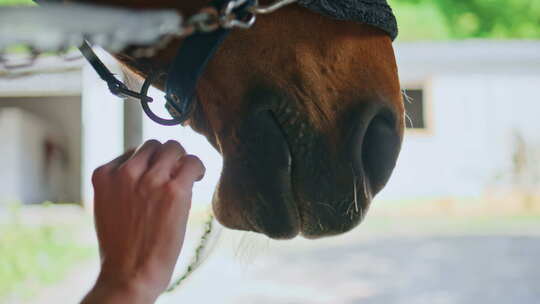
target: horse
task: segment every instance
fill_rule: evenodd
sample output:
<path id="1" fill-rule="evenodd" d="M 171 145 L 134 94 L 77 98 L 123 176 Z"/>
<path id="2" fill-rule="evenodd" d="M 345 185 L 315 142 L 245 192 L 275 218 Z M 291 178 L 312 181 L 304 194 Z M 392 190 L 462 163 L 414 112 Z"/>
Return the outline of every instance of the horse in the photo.
<path id="1" fill-rule="evenodd" d="M 197 104 L 186 124 L 204 136 L 223 157 L 223 170 L 212 201 L 214 214 L 219 222 L 228 228 L 262 233 L 273 239 L 290 239 L 299 235 L 311 239 L 342 234 L 356 227 L 363 219 L 374 197 L 387 183 L 396 164 L 404 134 L 404 108 L 392 42 L 394 37 L 388 30 L 375 25 L 369 18 L 361 21 L 329 17 L 323 10 L 342 1 L 345 9 L 358 5 L 366 5 L 376 12 L 381 7 L 387 8 L 385 0 L 358 1 L 354 0 L 302 0 L 268 15 L 261 16 L 250 30 L 234 30 L 213 56 L 196 87 Z M 125 52 L 113 54 L 122 64 L 143 77 L 149 77 L 152 69 L 166 74 L 184 40 L 177 38 L 148 58 L 137 58 Z M 142 10 L 173 8 L 185 15 L 193 15 L 210 0 L 177 1 L 167 0 L 66 0 L 63 2 L 81 2 Z M 152 83 L 158 89 L 165 90 L 165 79 L 159 78 Z"/>

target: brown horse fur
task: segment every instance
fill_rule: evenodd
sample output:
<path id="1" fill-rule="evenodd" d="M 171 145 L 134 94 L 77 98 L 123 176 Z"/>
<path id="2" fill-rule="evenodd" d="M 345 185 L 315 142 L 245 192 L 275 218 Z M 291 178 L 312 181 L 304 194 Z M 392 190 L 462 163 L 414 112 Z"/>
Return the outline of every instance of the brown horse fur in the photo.
<path id="1" fill-rule="evenodd" d="M 224 158 L 224 169 L 214 197 L 214 211 L 219 221 L 229 228 L 261 232 L 273 238 L 291 238 L 300 233 L 310 238 L 339 234 L 350 230 L 362 220 L 374 194 L 380 191 L 386 183 L 396 162 L 403 134 L 404 111 L 391 39 L 382 31 L 367 25 L 327 18 L 294 4 L 270 15 L 260 16 L 252 29 L 234 31 L 224 43 L 209 65 L 198 86 L 197 95 L 199 102 L 189 123 L 193 129 L 205 135 Z M 184 15 L 191 15 L 209 1 L 133 0 L 91 0 L 87 2 L 142 9 L 176 8 Z M 136 59 L 123 54 L 116 54 L 117 58 L 137 73 L 147 76 L 149 67 L 166 72 L 182 41 L 176 41 L 150 59 Z M 163 79 L 154 85 L 163 90 Z"/>

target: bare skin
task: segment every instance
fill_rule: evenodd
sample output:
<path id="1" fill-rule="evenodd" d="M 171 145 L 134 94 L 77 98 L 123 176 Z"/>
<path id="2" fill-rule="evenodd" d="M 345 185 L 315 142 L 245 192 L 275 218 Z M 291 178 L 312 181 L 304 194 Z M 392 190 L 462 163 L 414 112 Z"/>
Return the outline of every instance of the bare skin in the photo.
<path id="1" fill-rule="evenodd" d="M 129 151 L 116 159 L 95 170 L 92 180 L 95 192 L 94 212 L 101 259 L 101 270 L 95 285 L 81 303 L 86 304 L 100 303 L 104 304 L 127 303 L 141 304 L 153 303 L 167 287 L 183 244 L 188 216 L 191 205 L 191 197 L 193 184 L 204 176 L 205 168 L 197 157 L 187 154 L 178 142 L 172 141 L 162 144 L 157 141 L 148 141 L 135 151 Z"/>

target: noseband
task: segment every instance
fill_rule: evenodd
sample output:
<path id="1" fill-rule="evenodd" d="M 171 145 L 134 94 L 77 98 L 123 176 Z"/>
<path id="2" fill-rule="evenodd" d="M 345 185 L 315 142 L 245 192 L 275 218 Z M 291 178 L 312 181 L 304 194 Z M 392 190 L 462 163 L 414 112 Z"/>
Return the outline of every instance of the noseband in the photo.
<path id="1" fill-rule="evenodd" d="M 96 55 L 89 44 L 85 42 L 79 48 L 83 55 L 97 72 L 101 79 L 106 82 L 111 93 L 122 98 L 130 97 L 139 100 L 146 115 L 158 124 L 169 126 L 183 124 L 189 117 L 194 105 L 197 84 L 208 63 L 233 28 L 250 28 L 254 23 L 258 14 L 266 14 L 271 13 L 286 5 L 296 2 L 296 0 L 280 0 L 269 6 L 260 6 L 257 0 L 215 0 L 211 6 L 201 9 L 199 13 L 189 19 L 186 26 L 187 37 L 180 47 L 167 75 L 165 90 L 166 107 L 173 118 L 167 119 L 158 116 L 150 109 L 149 104 L 154 101 L 148 94 L 148 90 L 151 84 L 161 74 L 153 73 L 146 78 L 140 92 L 131 91 L 122 81 L 117 79 Z"/>

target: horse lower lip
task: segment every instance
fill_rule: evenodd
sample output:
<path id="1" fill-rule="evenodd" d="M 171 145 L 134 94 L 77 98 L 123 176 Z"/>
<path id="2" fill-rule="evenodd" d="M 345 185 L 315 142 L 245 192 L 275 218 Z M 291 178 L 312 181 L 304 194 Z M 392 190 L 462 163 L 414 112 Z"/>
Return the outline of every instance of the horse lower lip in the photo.
<path id="1" fill-rule="evenodd" d="M 299 220 L 298 209 L 294 198 L 291 179 L 291 165 L 292 159 L 290 150 L 282 130 L 281 129 L 273 114 L 269 111 L 265 111 L 253 116 L 253 120 L 247 122 L 251 128 L 250 134 L 255 135 L 255 137 L 248 140 L 248 145 L 254 150 L 250 157 L 255 161 L 258 170 L 254 175 L 259 182 L 260 189 L 258 190 L 260 194 L 258 204 L 265 206 L 266 212 L 259 215 L 259 219 L 257 223 L 259 230 L 271 237 L 276 238 L 286 238 L 298 235 L 299 225 Z"/>
<path id="2" fill-rule="evenodd" d="M 282 130 L 270 111 L 261 111 L 249 116 L 238 131 L 238 136 L 242 144 L 238 155 L 224 155 L 224 168 L 216 196 L 214 200 L 214 209 L 219 220 L 227 227 L 263 233 L 272 238 L 283 239 L 295 237 L 299 233 L 300 219 L 298 208 L 294 199 L 291 178 L 291 154 Z M 228 218 L 230 214 L 241 214 L 243 217 L 241 226 L 232 219 Z"/>

